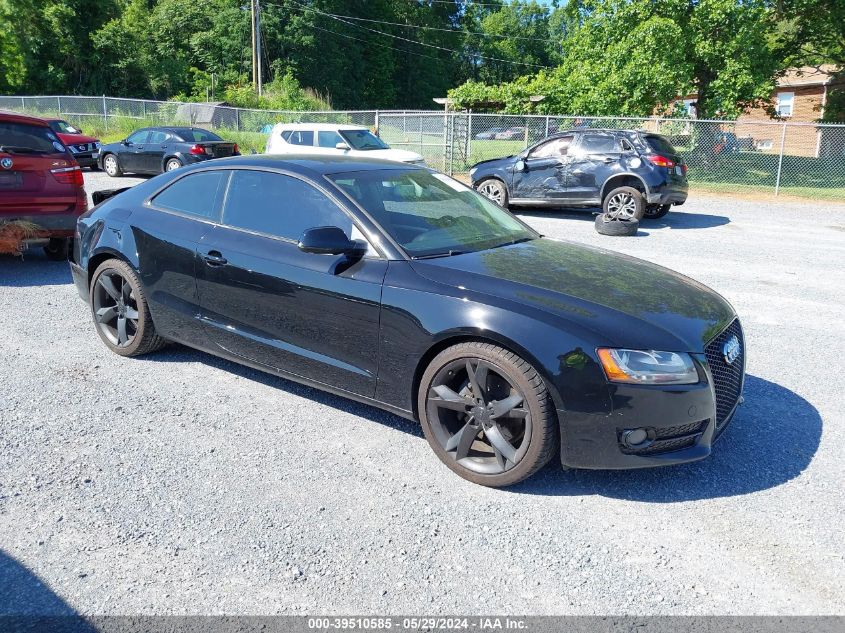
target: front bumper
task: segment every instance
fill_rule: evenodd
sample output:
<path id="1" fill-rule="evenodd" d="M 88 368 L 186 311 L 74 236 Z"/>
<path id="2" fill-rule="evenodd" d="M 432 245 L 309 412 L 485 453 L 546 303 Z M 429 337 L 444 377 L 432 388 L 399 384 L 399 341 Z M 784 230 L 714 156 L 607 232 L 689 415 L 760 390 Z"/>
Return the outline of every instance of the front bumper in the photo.
<path id="1" fill-rule="evenodd" d="M 712 378 L 707 370 L 707 380 L 694 385 L 658 387 L 612 384 L 612 413 L 606 415 L 558 410 L 561 434 L 561 462 L 565 467 L 590 469 L 629 469 L 671 465 L 701 460 L 710 455 L 713 443 L 727 427 L 741 399 L 717 429 L 716 399 Z M 625 432 L 636 429 L 647 429 L 648 440 L 641 445 L 631 446 L 625 444 Z"/>
<path id="2" fill-rule="evenodd" d="M 81 153 L 73 154 L 74 158 L 81 167 L 93 167 L 98 165 L 98 152 L 87 152 L 85 153 Z"/>

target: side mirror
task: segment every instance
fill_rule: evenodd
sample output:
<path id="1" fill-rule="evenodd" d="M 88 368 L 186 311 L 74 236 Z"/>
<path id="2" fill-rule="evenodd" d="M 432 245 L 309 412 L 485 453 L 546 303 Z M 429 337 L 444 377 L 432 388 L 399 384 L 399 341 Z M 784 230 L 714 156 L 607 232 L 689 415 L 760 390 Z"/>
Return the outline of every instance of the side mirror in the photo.
<path id="1" fill-rule="evenodd" d="M 525 171 L 527 170 L 527 166 L 524 160 L 519 160 L 515 165 L 515 170 L 519 172 Z"/>
<path id="2" fill-rule="evenodd" d="M 299 249 L 307 253 L 330 255 L 337 255 L 342 254 L 352 256 L 363 256 L 367 249 L 367 244 L 360 240 L 350 240 L 342 229 L 332 226 L 309 228 L 301 235 L 298 244 Z"/>
<path id="3" fill-rule="evenodd" d="M 123 139 L 125 140 L 121 141 L 121 144 L 125 146 L 130 146 L 133 144 L 127 139 Z"/>
<path id="4" fill-rule="evenodd" d="M 343 142 L 340 142 L 336 144 L 335 149 L 345 151 L 350 149 L 350 147 L 347 143 Z"/>

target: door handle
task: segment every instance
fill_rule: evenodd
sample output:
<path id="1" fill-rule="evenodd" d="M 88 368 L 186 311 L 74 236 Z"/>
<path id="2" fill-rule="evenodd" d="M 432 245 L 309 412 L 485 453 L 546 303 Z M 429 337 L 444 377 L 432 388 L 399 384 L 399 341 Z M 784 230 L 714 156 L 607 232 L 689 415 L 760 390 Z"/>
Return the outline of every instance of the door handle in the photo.
<path id="1" fill-rule="evenodd" d="M 213 250 L 202 256 L 207 265 L 212 266 L 222 266 L 228 263 L 226 258 L 224 258 L 220 252 L 215 250 Z"/>

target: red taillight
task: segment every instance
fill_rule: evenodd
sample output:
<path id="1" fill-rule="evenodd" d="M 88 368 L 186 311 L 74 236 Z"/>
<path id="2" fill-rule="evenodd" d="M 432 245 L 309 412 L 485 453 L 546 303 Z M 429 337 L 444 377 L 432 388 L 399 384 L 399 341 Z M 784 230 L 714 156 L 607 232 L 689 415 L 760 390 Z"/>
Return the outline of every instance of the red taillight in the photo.
<path id="1" fill-rule="evenodd" d="M 83 187 L 84 183 L 83 175 L 79 166 L 55 169 L 49 170 L 57 182 L 64 184 L 68 184 Z"/>
<path id="2" fill-rule="evenodd" d="M 683 175 L 686 176 L 687 174 L 688 169 L 686 164 L 683 164 L 682 167 Z"/>
<path id="3" fill-rule="evenodd" d="M 667 157 L 660 155 L 652 155 L 648 157 L 650 162 L 657 166 L 671 168 L 675 166 L 675 163 Z"/>
<path id="4" fill-rule="evenodd" d="M 233 150 L 233 154 L 239 154 L 239 148 L 237 144 L 234 144 Z"/>
<path id="5" fill-rule="evenodd" d="M 206 154 L 206 150 L 203 146 L 196 144 L 190 148 L 189 153 L 193 155 L 204 155 Z"/>

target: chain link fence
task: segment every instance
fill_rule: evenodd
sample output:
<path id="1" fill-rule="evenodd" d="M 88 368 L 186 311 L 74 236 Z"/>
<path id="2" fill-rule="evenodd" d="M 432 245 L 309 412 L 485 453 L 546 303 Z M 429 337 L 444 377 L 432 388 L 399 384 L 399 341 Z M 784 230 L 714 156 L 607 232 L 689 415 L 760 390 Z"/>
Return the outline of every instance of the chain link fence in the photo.
<path id="1" fill-rule="evenodd" d="M 423 111 L 282 111 L 239 109 L 220 104 L 169 102 L 105 97 L 61 96 L 0 96 L 0 109 L 18 111 L 41 116 L 60 116 L 84 128 L 94 125 L 108 132 L 146 125 L 191 125 L 252 135 L 260 147 L 275 122 L 355 124 L 376 130 L 389 145 L 421 154 L 432 167 L 462 178 L 475 162 L 514 154 L 555 132 L 573 129 L 606 128 L 640 129 L 665 135 L 684 157 L 692 185 L 703 190 L 784 194 L 845 200 L 845 125 L 782 122 L 766 120 L 712 121 L 689 119 L 478 114 Z"/>

